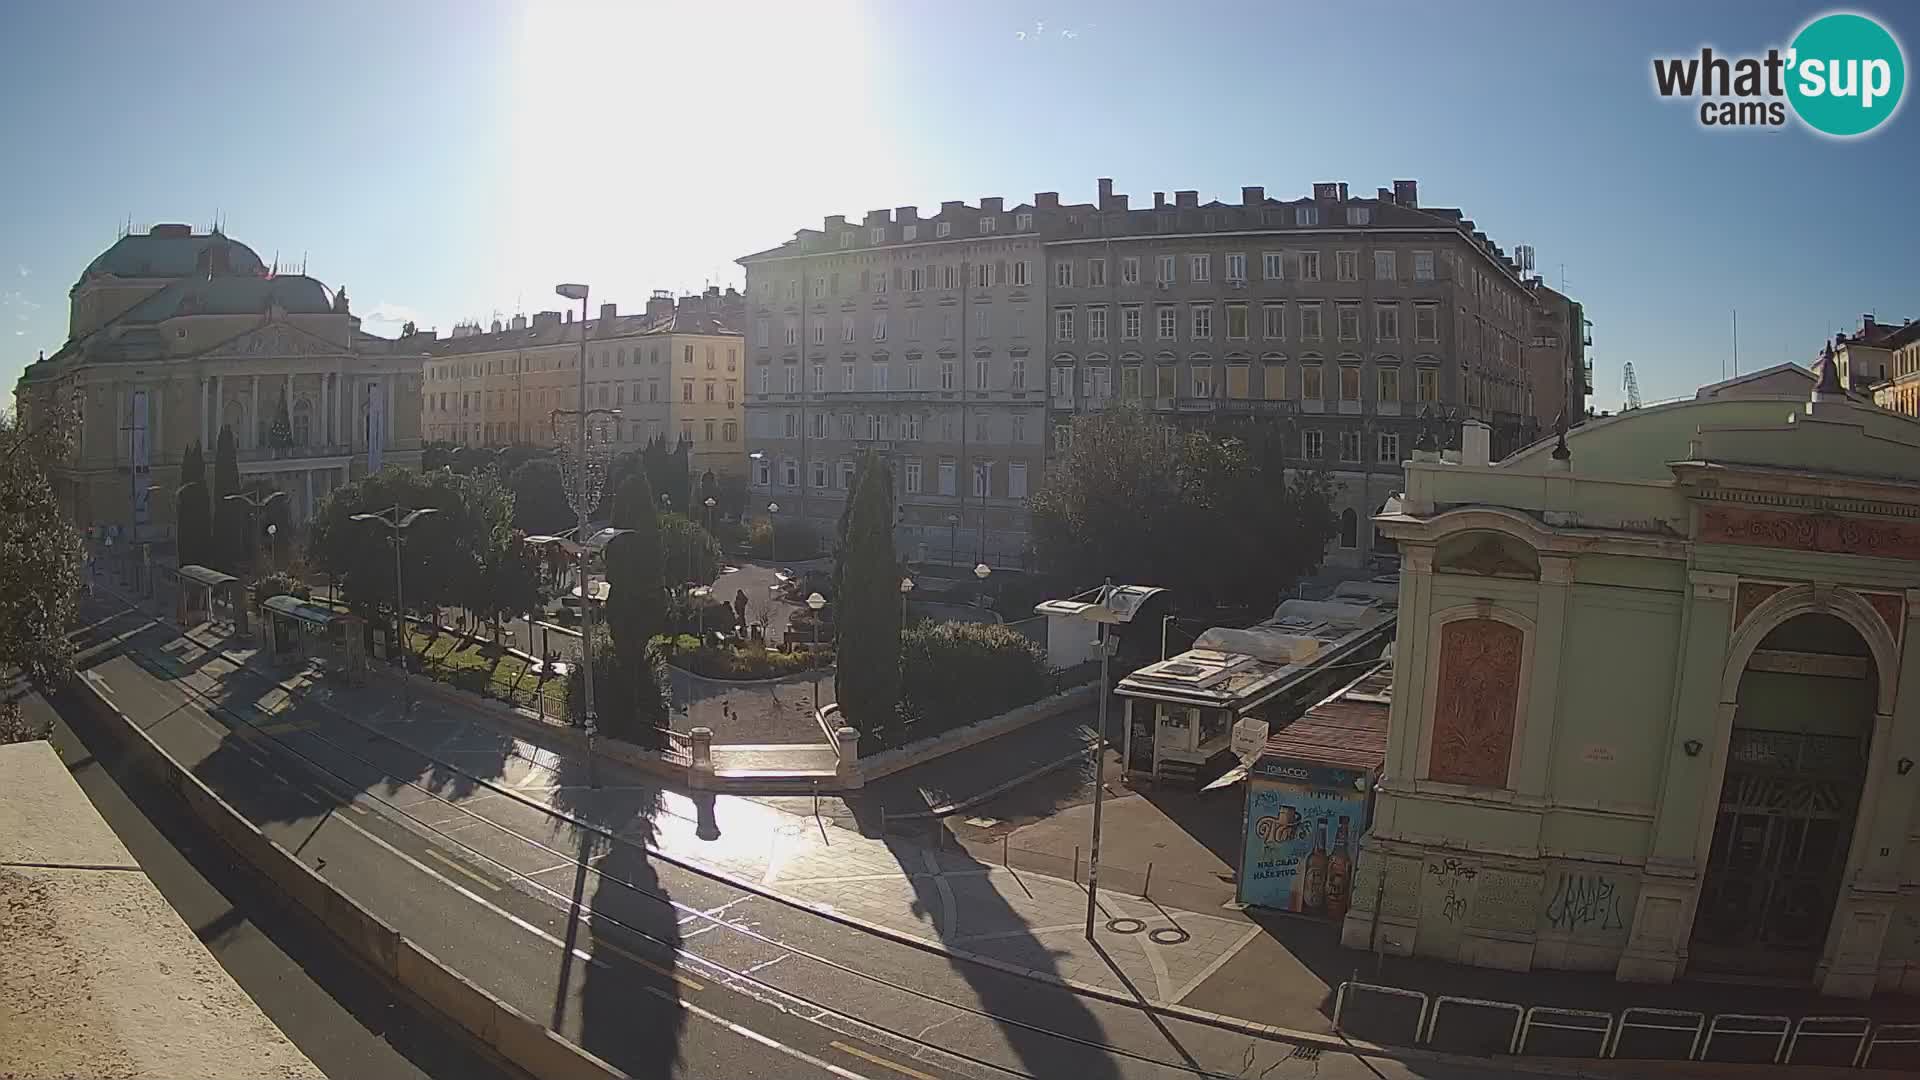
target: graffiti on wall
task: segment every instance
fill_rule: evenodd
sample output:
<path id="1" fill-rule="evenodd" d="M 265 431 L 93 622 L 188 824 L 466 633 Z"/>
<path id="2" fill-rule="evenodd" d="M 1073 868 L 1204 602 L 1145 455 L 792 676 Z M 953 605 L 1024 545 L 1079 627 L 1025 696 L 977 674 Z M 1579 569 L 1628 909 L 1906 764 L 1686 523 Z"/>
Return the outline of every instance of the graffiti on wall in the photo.
<path id="1" fill-rule="evenodd" d="M 1546 902 L 1541 914 L 1541 928 L 1578 937 L 1599 936 L 1625 936 L 1638 883 L 1630 876 L 1586 868 L 1551 870 L 1546 881 Z"/>
<path id="2" fill-rule="evenodd" d="M 1426 872 L 1440 898 L 1436 908 L 1438 915 L 1449 923 L 1456 924 L 1463 922 L 1467 913 L 1472 893 L 1471 884 L 1478 877 L 1478 868 L 1453 858 L 1429 860 L 1426 864 Z"/>

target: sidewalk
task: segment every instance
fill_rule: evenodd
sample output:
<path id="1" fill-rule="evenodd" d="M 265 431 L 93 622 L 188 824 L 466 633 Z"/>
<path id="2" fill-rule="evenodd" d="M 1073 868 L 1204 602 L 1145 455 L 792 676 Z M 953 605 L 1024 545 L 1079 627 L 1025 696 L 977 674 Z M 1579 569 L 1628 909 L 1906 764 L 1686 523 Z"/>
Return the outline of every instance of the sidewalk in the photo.
<path id="1" fill-rule="evenodd" d="M 724 876 L 741 887 L 812 909 L 825 919 L 1115 1000 L 1135 999 L 1317 1035 L 1330 1034 L 1334 989 L 1353 978 L 1458 996 L 1614 1012 L 1628 1006 L 1785 1016 L 1845 1015 L 1912 1020 L 1920 1010 L 1910 1001 L 1839 1002 L 1803 992 L 1693 983 L 1665 986 L 1621 985 L 1602 975 L 1502 972 L 1414 959 L 1388 958 L 1378 970 L 1371 955 L 1338 947 L 1330 926 L 1284 915 L 1249 916 L 1230 910 L 1184 911 L 1106 888 L 1100 892 L 1098 950 L 1082 937 L 1087 892 L 1070 880 L 997 865 L 988 853 L 974 854 L 941 829 L 933 846 L 876 836 L 878 822 L 856 804 L 847 812 L 854 827 L 782 811 L 752 799 L 664 792 L 648 833 L 639 836 L 576 783 L 585 770 L 562 748 L 543 746 L 493 726 L 486 717 L 427 700 L 409 721 L 400 719 L 392 691 L 381 685 L 349 690 L 267 672 L 287 692 L 329 702 L 338 713 L 462 769 L 442 779 L 459 798 L 521 800 L 609 829 L 670 862 Z M 220 691 L 252 650 L 231 649 L 204 628 L 167 646 L 178 677 Z M 1451 1018 L 1448 1037 L 1484 1050 L 1505 1018 Z M 604 758 L 597 765 L 608 794 L 657 787 L 657 781 Z M 1357 1035 L 1400 1043 L 1412 1042 L 1383 1018 L 1353 1017 Z M 259 704 L 270 713 L 278 700 L 271 694 Z"/>

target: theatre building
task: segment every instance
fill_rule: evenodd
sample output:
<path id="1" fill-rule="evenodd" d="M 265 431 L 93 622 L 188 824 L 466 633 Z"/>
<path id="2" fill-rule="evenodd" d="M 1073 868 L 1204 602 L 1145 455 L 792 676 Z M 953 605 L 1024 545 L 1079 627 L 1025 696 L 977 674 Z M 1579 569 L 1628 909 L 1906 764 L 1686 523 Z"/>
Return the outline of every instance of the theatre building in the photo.
<path id="1" fill-rule="evenodd" d="M 1346 945 L 1514 970 L 1580 968 L 1645 982 L 1709 973 L 1769 979 L 1853 997 L 1920 987 L 1920 645 L 1920 423 L 1847 397 L 1829 355 L 1809 396 L 1695 400 L 1623 412 L 1490 464 L 1471 431 L 1459 464 L 1417 451 L 1404 491 L 1375 521 L 1403 554 L 1387 756 L 1341 936 Z"/>

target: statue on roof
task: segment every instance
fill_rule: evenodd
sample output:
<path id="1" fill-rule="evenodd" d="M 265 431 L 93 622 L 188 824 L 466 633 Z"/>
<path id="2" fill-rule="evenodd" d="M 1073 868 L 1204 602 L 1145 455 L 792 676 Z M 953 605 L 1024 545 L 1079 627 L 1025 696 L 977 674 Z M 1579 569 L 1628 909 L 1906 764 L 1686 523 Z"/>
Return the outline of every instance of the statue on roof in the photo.
<path id="1" fill-rule="evenodd" d="M 341 285 L 335 293 L 333 300 L 333 312 L 342 315 L 350 314 L 348 293 L 345 286 Z"/>

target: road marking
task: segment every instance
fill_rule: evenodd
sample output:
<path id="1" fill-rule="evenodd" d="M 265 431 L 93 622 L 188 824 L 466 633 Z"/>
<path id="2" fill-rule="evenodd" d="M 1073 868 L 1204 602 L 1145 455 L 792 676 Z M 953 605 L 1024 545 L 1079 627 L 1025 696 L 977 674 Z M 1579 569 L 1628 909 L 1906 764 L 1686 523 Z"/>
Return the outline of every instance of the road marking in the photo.
<path id="1" fill-rule="evenodd" d="M 1261 927 L 1255 926 L 1247 930 L 1239 940 L 1221 953 L 1198 973 L 1169 1000 L 1176 1004 L 1182 1001 L 1222 967 L 1263 931 Z"/>
<path id="2" fill-rule="evenodd" d="M 844 1042 L 836 1040 L 829 1043 L 831 1047 L 918 1080 L 937 1080 L 939 1079 L 929 1074 L 892 1061 Z"/>
<path id="3" fill-rule="evenodd" d="M 487 888 L 498 892 L 501 886 L 491 881 L 482 875 L 468 868 L 457 861 L 441 853 L 431 846 L 423 850 L 426 855 L 463 874 Z"/>
<path id="4" fill-rule="evenodd" d="M 641 957 L 622 947 L 606 941 L 597 941 L 595 945 L 595 951 L 609 951 L 643 967 L 669 977 L 687 988 L 697 991 L 705 989 L 705 985 L 674 970 Z"/>

